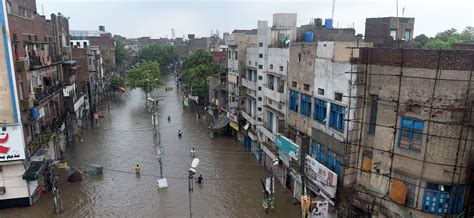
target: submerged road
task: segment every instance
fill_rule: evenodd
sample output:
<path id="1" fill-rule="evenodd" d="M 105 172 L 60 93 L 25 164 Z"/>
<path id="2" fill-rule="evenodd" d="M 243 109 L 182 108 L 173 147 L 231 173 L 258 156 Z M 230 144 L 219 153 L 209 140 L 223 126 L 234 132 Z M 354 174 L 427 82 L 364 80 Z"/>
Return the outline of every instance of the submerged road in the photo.
<path id="1" fill-rule="evenodd" d="M 195 184 L 192 196 L 192 209 L 194 217 L 300 217 L 300 207 L 291 203 L 290 192 L 282 189 L 280 183 L 275 185 L 277 202 L 275 210 L 270 214 L 266 214 L 262 207 L 263 194 L 260 179 L 270 175 L 243 146 L 239 141 L 222 136 L 211 139 L 207 128 L 208 122 L 204 120 L 199 120 L 183 106 L 177 91 L 167 92 L 162 89 L 155 91 L 154 96 L 162 99 L 158 105 L 159 130 L 164 148 L 163 175 L 168 181 L 169 188 L 157 190 L 156 183 L 160 176 L 159 164 L 153 143 L 151 113 L 144 107 L 145 95 L 139 90 L 127 91 L 124 95 L 114 97 L 111 101 L 110 116 L 105 108 L 99 129 L 84 129 L 82 133 L 83 141 L 67 148 L 66 159 L 72 166 L 85 167 L 90 164 L 98 164 L 104 167 L 103 175 L 94 177 L 84 175 L 82 183 L 72 183 L 64 182 L 60 184 L 63 196 L 64 212 L 60 214 L 53 214 L 52 194 L 46 193 L 32 207 L 0 210 L 0 217 L 159 217 L 189 217 L 188 188 L 187 171 L 191 163 L 190 150 L 194 147 L 201 161 L 197 169 L 197 175 L 202 174 L 204 178 L 203 186 Z M 165 83 L 176 87 L 174 77 L 168 75 Z M 141 176 L 136 176 L 133 169 L 136 164 L 141 164 Z M 183 136 L 178 138 L 177 133 L 178 129 L 183 130 Z M 169 114 L 172 121 L 166 120 Z"/>

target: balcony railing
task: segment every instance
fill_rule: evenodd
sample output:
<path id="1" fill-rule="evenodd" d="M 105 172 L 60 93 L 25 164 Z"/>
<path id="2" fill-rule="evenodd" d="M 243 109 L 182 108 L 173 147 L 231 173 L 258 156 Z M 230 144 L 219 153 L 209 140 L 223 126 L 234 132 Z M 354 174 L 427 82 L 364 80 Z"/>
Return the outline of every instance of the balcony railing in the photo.
<path id="1" fill-rule="evenodd" d="M 62 83 L 58 83 L 58 84 L 47 87 L 42 91 L 38 93 L 35 93 L 35 97 L 38 102 L 40 102 L 50 95 L 51 94 L 53 94 L 63 89 L 64 88 L 64 84 Z"/>
<path id="2" fill-rule="evenodd" d="M 36 69 L 54 64 L 61 62 L 62 62 L 63 58 L 61 55 L 56 55 L 54 56 L 47 56 L 43 62 L 41 60 L 39 56 L 30 56 L 29 59 L 29 66 L 31 70 Z"/>

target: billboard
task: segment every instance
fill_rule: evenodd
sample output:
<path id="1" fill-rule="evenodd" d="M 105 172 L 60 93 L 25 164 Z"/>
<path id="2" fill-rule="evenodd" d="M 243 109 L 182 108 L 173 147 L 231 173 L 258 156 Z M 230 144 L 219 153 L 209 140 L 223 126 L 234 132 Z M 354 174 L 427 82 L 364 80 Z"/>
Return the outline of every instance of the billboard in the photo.
<path id="1" fill-rule="evenodd" d="M 25 158 L 25 146 L 18 102 L 17 95 L 15 73 L 14 75 L 13 64 L 7 17 L 4 0 L 0 9 L 0 23 L 1 27 L 0 42 L 0 162 L 5 161 L 21 160 Z"/>
<path id="2" fill-rule="evenodd" d="M 320 193 L 323 197 L 331 199 L 335 198 L 336 194 L 337 180 L 337 174 L 332 171 L 309 155 L 306 155 L 306 166 L 305 164 L 307 178 L 321 189 Z"/>
<path id="3" fill-rule="evenodd" d="M 299 147 L 296 143 L 284 136 L 280 134 L 276 134 L 275 137 L 275 141 L 277 146 L 280 150 L 280 154 L 286 155 L 292 158 L 297 161 L 299 158 Z"/>

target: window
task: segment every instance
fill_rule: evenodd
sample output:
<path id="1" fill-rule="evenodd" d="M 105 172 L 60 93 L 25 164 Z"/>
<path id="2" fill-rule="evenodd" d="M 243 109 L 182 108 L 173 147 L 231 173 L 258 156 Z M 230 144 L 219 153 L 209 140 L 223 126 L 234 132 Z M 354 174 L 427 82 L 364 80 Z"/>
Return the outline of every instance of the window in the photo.
<path id="1" fill-rule="evenodd" d="M 258 67 L 259 69 L 263 69 L 263 65 L 259 65 Z"/>
<path id="2" fill-rule="evenodd" d="M 263 120 L 261 119 L 263 118 L 259 117 L 257 118 L 258 122 L 261 122 Z"/>
<path id="3" fill-rule="evenodd" d="M 309 84 L 304 84 L 304 89 L 305 91 L 309 91 L 310 88 Z"/>
<path id="4" fill-rule="evenodd" d="M 418 151 L 418 153 L 421 149 L 421 148 L 423 137 L 424 122 L 423 121 L 418 119 L 405 117 L 401 117 L 400 123 L 400 127 L 398 139 L 398 145 L 399 147 L 414 151 Z"/>
<path id="5" fill-rule="evenodd" d="M 79 49 L 80 45 L 80 42 L 76 42 L 76 45 Z"/>
<path id="6" fill-rule="evenodd" d="M 235 51 L 235 60 L 238 60 L 238 51 Z"/>
<path id="7" fill-rule="evenodd" d="M 269 67 L 271 69 L 273 69 L 273 64 L 270 64 Z"/>
<path id="8" fill-rule="evenodd" d="M 86 48 L 87 48 L 87 42 L 83 42 L 83 47 Z"/>
<path id="9" fill-rule="evenodd" d="M 303 94 L 301 94 L 301 107 L 300 114 L 304 114 L 302 115 L 309 117 L 311 116 L 311 96 Z"/>
<path id="10" fill-rule="evenodd" d="M 258 111 L 262 111 L 262 108 L 260 107 L 258 107 Z"/>
<path id="11" fill-rule="evenodd" d="M 399 180 L 403 182 L 407 189 L 407 194 L 405 200 L 405 205 L 412 207 L 414 206 L 414 202 L 416 190 L 416 184 L 417 180 L 416 179 L 405 175 L 398 172 L 395 172 L 394 177 Z"/>
<path id="12" fill-rule="evenodd" d="M 410 41 L 411 37 L 411 30 L 407 29 L 406 28 L 405 33 L 404 40 L 406 41 Z"/>
<path id="13" fill-rule="evenodd" d="M 262 80 L 264 78 L 262 76 L 258 76 L 258 80 Z"/>
<path id="14" fill-rule="evenodd" d="M 378 103 L 378 96 L 376 95 L 372 95 L 370 96 L 371 100 L 370 119 L 369 123 L 368 134 L 370 135 L 374 135 L 376 126 L 377 113 Z"/>
<path id="15" fill-rule="evenodd" d="M 258 97 L 258 101 L 262 101 L 262 97 Z"/>
<path id="16" fill-rule="evenodd" d="M 292 87 L 296 88 L 297 86 L 297 82 L 293 81 L 292 82 Z"/>
<path id="17" fill-rule="evenodd" d="M 335 104 L 331 103 L 330 112 L 330 127 L 340 132 L 342 132 L 344 131 L 345 119 L 345 107 Z"/>
<path id="18" fill-rule="evenodd" d="M 342 93 L 335 93 L 335 100 L 338 101 L 342 101 Z"/>
<path id="19" fill-rule="evenodd" d="M 390 35 L 394 41 L 395 40 L 397 39 L 397 30 L 395 29 L 391 29 L 390 31 Z"/>
<path id="20" fill-rule="evenodd" d="M 260 42 L 259 45 L 259 47 L 263 47 L 263 42 Z"/>
<path id="21" fill-rule="evenodd" d="M 282 71 L 283 71 L 283 66 L 279 66 L 279 70 Z"/>
<path id="22" fill-rule="evenodd" d="M 318 162 L 323 163 L 324 159 L 324 150 L 322 145 L 315 143 L 313 143 L 311 147 L 311 156 L 317 160 Z"/>
<path id="23" fill-rule="evenodd" d="M 269 129 L 272 133 L 273 131 L 273 113 L 269 111 L 268 114 L 268 131 Z"/>
<path id="24" fill-rule="evenodd" d="M 298 62 L 301 62 L 301 54 L 298 54 Z"/>
<path id="25" fill-rule="evenodd" d="M 318 88 L 318 94 L 320 95 L 324 95 L 324 89 L 320 88 Z"/>
<path id="26" fill-rule="evenodd" d="M 464 195 L 464 186 L 455 186 L 443 185 L 439 184 L 427 183 L 424 193 L 422 208 L 422 210 L 431 213 L 444 216 L 450 214 L 458 214 L 461 212 L 463 203 Z"/>
<path id="27" fill-rule="evenodd" d="M 274 90 L 274 78 L 275 78 L 274 76 L 269 74 L 267 77 L 267 84 L 268 82 L 267 86 L 270 90 Z"/>
<path id="28" fill-rule="evenodd" d="M 262 87 L 260 85 L 258 88 L 258 91 L 261 91 L 262 89 Z"/>
<path id="29" fill-rule="evenodd" d="M 313 119 L 319 122 L 324 124 L 326 123 L 326 119 L 327 103 L 326 101 L 316 98 L 314 100 L 314 108 Z"/>
<path id="30" fill-rule="evenodd" d="M 248 65 L 251 65 L 251 61 L 248 61 Z"/>
<path id="31" fill-rule="evenodd" d="M 259 58 L 263 58 L 263 54 L 259 54 Z"/>
<path id="32" fill-rule="evenodd" d="M 298 97 L 299 93 L 293 90 L 290 90 L 290 100 L 289 109 L 295 112 L 298 112 Z"/>

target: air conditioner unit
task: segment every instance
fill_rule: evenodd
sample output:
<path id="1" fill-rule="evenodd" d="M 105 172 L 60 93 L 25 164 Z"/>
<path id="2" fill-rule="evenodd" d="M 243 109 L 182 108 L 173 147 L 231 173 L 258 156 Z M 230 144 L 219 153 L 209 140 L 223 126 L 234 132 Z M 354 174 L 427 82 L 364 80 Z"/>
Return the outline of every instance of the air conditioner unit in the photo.
<path id="1" fill-rule="evenodd" d="M 1 186 L 3 187 L 0 187 L 0 195 L 4 195 L 6 192 L 5 186 Z"/>

